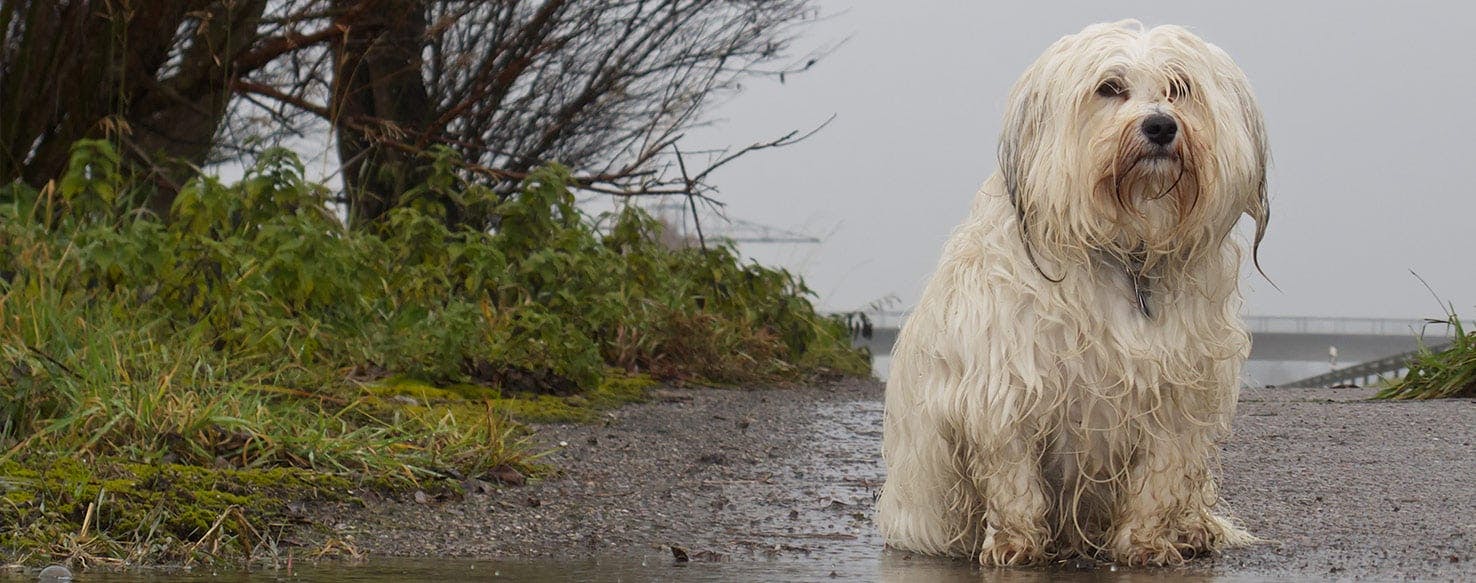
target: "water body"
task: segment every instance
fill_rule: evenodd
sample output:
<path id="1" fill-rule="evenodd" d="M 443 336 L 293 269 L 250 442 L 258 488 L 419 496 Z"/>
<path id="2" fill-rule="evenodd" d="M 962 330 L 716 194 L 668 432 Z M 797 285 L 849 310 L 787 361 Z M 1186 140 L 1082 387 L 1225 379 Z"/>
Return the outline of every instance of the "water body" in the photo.
<path id="1" fill-rule="evenodd" d="M 1242 385 L 1249 387 L 1262 387 L 1279 385 L 1332 371 L 1329 361 L 1263 360 L 1248 360 L 1242 370 Z M 882 379 L 886 379 L 890 366 L 891 354 L 881 354 L 873 357 L 873 374 Z M 1340 362 L 1339 367 L 1355 365 L 1357 362 Z"/>

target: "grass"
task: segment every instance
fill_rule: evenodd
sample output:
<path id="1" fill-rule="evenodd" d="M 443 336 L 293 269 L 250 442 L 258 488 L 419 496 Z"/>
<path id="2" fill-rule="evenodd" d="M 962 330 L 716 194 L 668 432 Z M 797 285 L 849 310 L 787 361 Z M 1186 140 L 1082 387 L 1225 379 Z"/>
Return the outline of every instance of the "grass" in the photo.
<path id="1" fill-rule="evenodd" d="M 601 410 L 637 400 L 656 382 L 779 383 L 868 371 L 865 355 L 851 348 L 844 323 L 816 314 L 804 282 L 786 272 L 743 262 L 730 246 L 673 249 L 660 244 L 660 224 L 636 208 L 597 218 L 579 213 L 560 168 L 543 169 L 506 199 L 452 174 L 444 160 L 431 160 L 431 177 L 406 204 L 370 230 L 346 230 L 329 207 L 327 189 L 303 181 L 301 164 L 287 152 L 269 152 L 235 185 L 202 176 L 184 187 L 167 222 L 132 208 L 141 181 L 122 173 L 109 143 L 79 142 L 66 178 L 38 190 L 12 183 L 0 191 L 0 561 L 28 563 L 143 564 L 235 561 L 272 555 L 278 535 L 291 527 L 287 502 L 338 499 L 358 490 L 454 489 L 461 478 L 536 477 L 546 471 L 529 445 L 527 421 L 587 421 Z M 493 233 L 450 226 L 439 217 L 494 208 L 501 226 Z M 453 214 L 427 200 L 467 205 Z"/>
<path id="2" fill-rule="evenodd" d="M 8 460 L 0 465 L 7 481 L 0 483 L 8 508 L 0 513 L 13 527 L 6 532 L 4 544 L 17 552 L 13 560 L 23 563 L 64 562 L 85 567 L 97 565 L 121 566 L 170 562 L 181 565 L 273 553 L 277 535 L 293 526 L 288 503 L 350 499 L 351 483 L 340 476 L 289 468 L 246 470 L 210 468 L 180 464 L 144 464 L 105 459 L 56 458 L 47 460 Z"/>
<path id="3" fill-rule="evenodd" d="M 1448 324 L 1453 331 L 1453 343 L 1438 353 L 1424 348 L 1411 364 L 1405 376 L 1390 383 L 1376 395 L 1376 399 L 1428 399 L 1466 397 L 1476 397 L 1476 332 L 1466 332 L 1463 323 L 1452 308 L 1446 319 L 1431 322 L 1437 324 Z"/>
<path id="4" fill-rule="evenodd" d="M 288 375 L 259 361 L 233 358 L 187 336 L 172 340 L 101 305 L 61 306 L 55 299 L 13 288 L 0 299 L 0 345 L 5 351 L 10 427 L 30 423 L 25 433 L 9 430 L 0 459 L 0 525 L 0 550 L 13 562 L 70 562 L 84 564 L 156 564 L 250 558 L 271 546 L 288 501 L 346 498 L 352 486 L 389 490 L 441 487 L 454 475 L 488 477 L 506 469 L 537 475 L 536 454 L 523 444 L 528 431 L 492 400 L 424 400 L 411 404 L 387 399 L 371 385 L 341 378 L 297 388 L 276 384 Z"/>

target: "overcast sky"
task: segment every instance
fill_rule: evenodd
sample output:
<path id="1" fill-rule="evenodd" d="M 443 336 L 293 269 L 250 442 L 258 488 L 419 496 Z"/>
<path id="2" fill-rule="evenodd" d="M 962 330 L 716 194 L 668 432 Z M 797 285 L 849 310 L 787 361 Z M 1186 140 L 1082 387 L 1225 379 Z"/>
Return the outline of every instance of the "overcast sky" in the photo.
<path id="1" fill-rule="evenodd" d="M 1459 2 L 1104 2 L 996 3 L 952 1 L 906 2 L 871 0 L 820 3 L 830 17 L 807 32 L 808 44 L 850 40 L 807 73 L 778 81 L 753 82 L 715 112 L 725 121 L 693 136 L 708 143 L 745 143 L 817 124 L 834 113 L 836 120 L 820 134 L 792 148 L 755 153 L 715 176 L 730 216 L 822 236 L 817 245 L 743 245 L 744 251 L 763 262 L 783 264 L 804 274 L 827 308 L 848 310 L 893 293 L 908 307 L 916 300 L 950 230 L 962 219 L 975 189 L 996 167 L 995 151 L 1004 98 L 1015 78 L 1052 42 L 1093 22 L 1137 17 L 1148 25 L 1179 23 L 1226 50 L 1247 72 L 1267 117 L 1274 158 L 1270 182 L 1273 217 L 1262 251 L 1262 264 L 1281 292 L 1253 274 L 1245 278 L 1250 314 L 1415 317 L 1439 314 L 1440 307 L 1409 272 L 1416 271 L 1468 318 L 1476 314 L 1476 39 L 1476 7 Z"/>

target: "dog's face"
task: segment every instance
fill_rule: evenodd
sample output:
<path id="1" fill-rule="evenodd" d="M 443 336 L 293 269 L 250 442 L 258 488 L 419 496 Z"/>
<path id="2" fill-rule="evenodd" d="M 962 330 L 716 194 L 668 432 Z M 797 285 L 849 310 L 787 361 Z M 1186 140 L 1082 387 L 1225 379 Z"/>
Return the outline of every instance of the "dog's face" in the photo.
<path id="1" fill-rule="evenodd" d="M 1164 26 L 1145 31 L 1134 21 L 1091 26 L 1052 45 L 1025 73 L 1012 91 L 1000 147 L 1001 171 L 1030 243 L 1040 245 L 1060 260 L 1062 253 L 1104 251 L 1154 260 L 1171 257 L 1186 258 L 1218 248 L 1240 214 L 1250 214 L 1257 222 L 1257 243 L 1266 222 L 1265 171 L 1268 155 L 1261 114 L 1243 73 L 1224 52 L 1177 26 Z"/>

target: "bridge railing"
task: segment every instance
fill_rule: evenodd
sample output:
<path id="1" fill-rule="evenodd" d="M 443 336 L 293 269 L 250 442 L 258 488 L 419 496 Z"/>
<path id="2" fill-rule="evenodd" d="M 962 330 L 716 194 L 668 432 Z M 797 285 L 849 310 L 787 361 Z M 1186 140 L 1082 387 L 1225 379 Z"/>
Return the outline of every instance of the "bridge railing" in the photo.
<path id="1" fill-rule="evenodd" d="M 1284 316 L 1246 316 L 1245 321 L 1251 332 L 1258 333 L 1399 336 L 1419 335 L 1421 332 L 1444 333 L 1444 324 L 1433 324 L 1423 319 L 1357 318 L 1331 317 Z"/>
<path id="2" fill-rule="evenodd" d="M 1246 316 L 1245 321 L 1249 330 L 1253 333 L 1395 336 L 1414 336 L 1422 334 L 1439 336 L 1446 333 L 1446 324 L 1421 319 L 1291 316 L 1273 316 Z M 899 328 L 906 318 L 910 310 L 884 310 L 867 313 L 875 328 Z M 1476 329 L 1476 322 L 1464 323 L 1467 330 Z"/>

